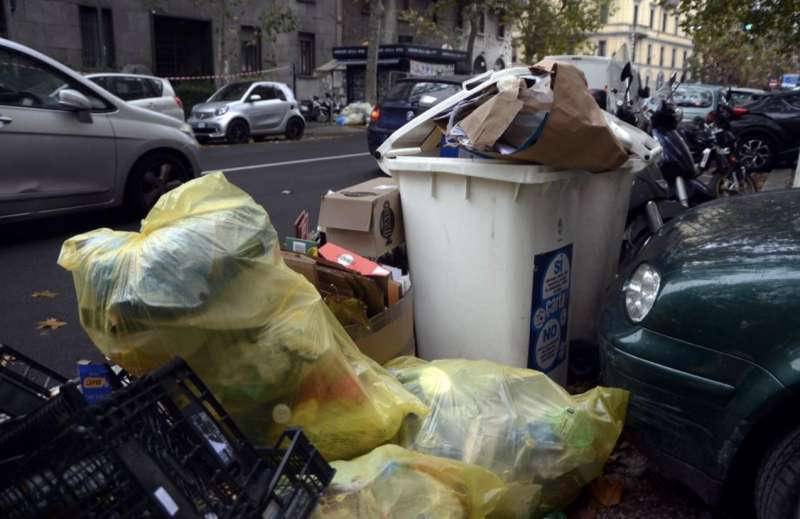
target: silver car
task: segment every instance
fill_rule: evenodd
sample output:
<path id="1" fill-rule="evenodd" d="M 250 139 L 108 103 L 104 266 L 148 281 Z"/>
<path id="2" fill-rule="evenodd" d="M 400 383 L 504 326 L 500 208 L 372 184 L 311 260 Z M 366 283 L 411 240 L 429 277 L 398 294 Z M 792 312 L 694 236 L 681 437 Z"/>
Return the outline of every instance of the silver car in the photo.
<path id="1" fill-rule="evenodd" d="M 89 209 L 116 206 L 126 202 L 134 212 L 141 214 L 147 211 L 164 192 L 199 174 L 198 147 L 189 125 L 170 117 L 128 104 L 62 64 L 22 45 L 0 38 L 0 222 Z"/>
<path id="2" fill-rule="evenodd" d="M 175 118 L 184 121 L 185 117 L 182 101 L 176 94 L 169 80 L 152 76 L 134 74 L 114 73 L 94 73 L 85 75 L 86 77 L 121 99 L 126 101 L 133 105 L 152 110 Z"/>
<path id="3" fill-rule="evenodd" d="M 230 143 L 246 143 L 252 137 L 259 139 L 267 135 L 283 134 L 289 139 L 300 139 L 304 133 L 305 121 L 293 93 L 286 84 L 274 82 L 253 81 L 228 84 L 219 90 L 205 102 L 194 106 L 188 120 L 200 142 L 210 139 L 223 138 Z"/>

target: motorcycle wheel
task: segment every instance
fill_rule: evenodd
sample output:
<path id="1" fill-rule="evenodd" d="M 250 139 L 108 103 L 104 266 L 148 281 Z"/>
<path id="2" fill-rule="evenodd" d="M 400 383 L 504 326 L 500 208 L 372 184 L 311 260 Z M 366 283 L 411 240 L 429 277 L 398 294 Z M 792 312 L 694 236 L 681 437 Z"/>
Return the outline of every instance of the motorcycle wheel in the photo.
<path id="1" fill-rule="evenodd" d="M 710 188 L 714 196 L 718 198 L 750 194 L 757 192 L 755 184 L 751 176 L 745 173 L 744 182 L 739 184 L 738 188 L 734 187 L 728 175 L 720 173 L 716 173 L 712 178 Z"/>
<path id="2" fill-rule="evenodd" d="M 314 120 L 319 123 L 331 122 L 330 121 L 330 117 L 328 112 L 323 110 L 317 110 L 314 116 Z"/>

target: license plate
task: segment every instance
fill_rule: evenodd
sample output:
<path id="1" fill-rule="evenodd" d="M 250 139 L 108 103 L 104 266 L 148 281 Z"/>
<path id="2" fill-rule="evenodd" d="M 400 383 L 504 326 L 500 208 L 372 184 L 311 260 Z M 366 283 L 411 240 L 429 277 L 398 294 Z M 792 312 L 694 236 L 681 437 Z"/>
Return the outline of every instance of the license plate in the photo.
<path id="1" fill-rule="evenodd" d="M 206 128 L 206 123 L 201 123 L 203 122 L 199 123 L 198 122 L 197 126 L 199 129 L 203 129 Z"/>

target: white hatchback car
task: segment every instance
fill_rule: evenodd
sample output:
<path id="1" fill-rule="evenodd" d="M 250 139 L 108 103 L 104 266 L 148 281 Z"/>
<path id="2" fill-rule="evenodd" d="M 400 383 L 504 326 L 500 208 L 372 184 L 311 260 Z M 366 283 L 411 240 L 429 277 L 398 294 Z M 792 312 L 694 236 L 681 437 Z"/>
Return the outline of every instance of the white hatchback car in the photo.
<path id="1" fill-rule="evenodd" d="M 95 73 L 85 75 L 90 80 L 99 85 L 116 96 L 136 106 L 149 109 L 175 118 L 184 121 L 185 117 L 182 101 L 176 94 L 169 80 L 152 76 L 120 73 Z"/>

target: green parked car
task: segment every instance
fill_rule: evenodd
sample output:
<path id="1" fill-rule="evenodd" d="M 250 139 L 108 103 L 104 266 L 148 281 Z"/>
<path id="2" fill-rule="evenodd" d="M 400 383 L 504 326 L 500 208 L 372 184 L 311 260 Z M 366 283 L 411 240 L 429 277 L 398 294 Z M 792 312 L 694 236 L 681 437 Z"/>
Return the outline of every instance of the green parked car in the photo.
<path id="1" fill-rule="evenodd" d="M 689 211 L 660 229 L 614 287 L 599 327 L 604 384 L 627 389 L 632 393 L 626 426 L 646 453 L 665 471 L 682 480 L 710 504 L 724 502 L 749 517 L 776 519 L 800 517 L 800 190 L 771 192 L 714 201 Z"/>

